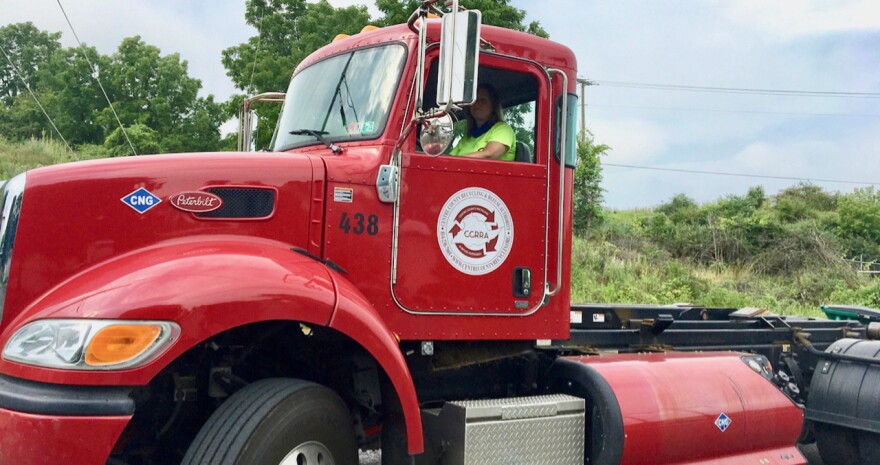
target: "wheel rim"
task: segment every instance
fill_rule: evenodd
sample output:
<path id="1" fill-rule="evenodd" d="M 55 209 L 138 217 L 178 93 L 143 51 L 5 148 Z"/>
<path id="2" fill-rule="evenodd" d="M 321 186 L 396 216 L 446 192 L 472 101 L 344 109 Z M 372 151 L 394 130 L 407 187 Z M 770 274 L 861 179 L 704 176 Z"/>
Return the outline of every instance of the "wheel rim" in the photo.
<path id="1" fill-rule="evenodd" d="M 336 465 L 329 450 L 320 442 L 311 441 L 299 445 L 288 453 L 279 465 Z"/>

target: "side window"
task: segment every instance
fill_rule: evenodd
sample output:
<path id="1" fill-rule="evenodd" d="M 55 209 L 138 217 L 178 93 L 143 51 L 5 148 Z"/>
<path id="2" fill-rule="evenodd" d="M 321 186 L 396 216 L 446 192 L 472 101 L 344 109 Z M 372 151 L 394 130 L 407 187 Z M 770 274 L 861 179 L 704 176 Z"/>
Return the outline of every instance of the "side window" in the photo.
<path id="1" fill-rule="evenodd" d="M 534 76 L 528 73 L 488 66 L 479 66 L 479 85 L 490 85 L 497 94 L 503 115 L 503 121 L 513 129 L 516 141 L 513 149 L 516 153 L 514 161 L 531 163 L 535 162 L 537 118 L 538 81 Z M 430 66 L 426 82 L 423 106 L 425 110 L 435 107 L 436 91 L 437 59 Z M 455 138 L 449 149 L 457 146 L 467 131 L 467 107 L 453 115 L 457 122 L 455 126 Z"/>
<path id="2" fill-rule="evenodd" d="M 509 107 L 504 109 L 505 115 L 505 120 L 514 130 L 516 136 L 517 142 L 520 146 L 520 150 L 526 150 L 527 154 L 527 159 L 520 159 L 516 161 L 524 161 L 534 163 L 535 159 L 536 112 L 536 101 L 533 100 Z"/>
<path id="3" fill-rule="evenodd" d="M 569 168 L 576 168 L 578 160 L 576 148 L 577 136 L 577 121 L 578 96 L 575 94 L 565 94 L 566 108 L 566 115 L 565 142 L 561 141 L 562 133 L 561 127 L 562 119 L 562 110 L 563 96 L 558 97 L 556 102 L 555 115 L 554 137 L 555 143 L 554 155 L 557 162 L 560 158 L 560 149 L 565 149 L 565 166 Z"/>

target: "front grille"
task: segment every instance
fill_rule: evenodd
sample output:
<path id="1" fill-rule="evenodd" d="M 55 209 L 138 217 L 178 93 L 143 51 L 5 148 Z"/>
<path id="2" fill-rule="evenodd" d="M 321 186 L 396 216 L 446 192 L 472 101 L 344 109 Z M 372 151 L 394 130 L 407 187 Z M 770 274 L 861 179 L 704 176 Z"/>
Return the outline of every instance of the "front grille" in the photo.
<path id="1" fill-rule="evenodd" d="M 21 208 L 27 173 L 23 173 L 13 178 L 4 185 L 0 202 L 2 206 L 2 220 L 0 220 L 0 320 L 2 320 L 4 306 L 9 277 L 13 249 Z"/>

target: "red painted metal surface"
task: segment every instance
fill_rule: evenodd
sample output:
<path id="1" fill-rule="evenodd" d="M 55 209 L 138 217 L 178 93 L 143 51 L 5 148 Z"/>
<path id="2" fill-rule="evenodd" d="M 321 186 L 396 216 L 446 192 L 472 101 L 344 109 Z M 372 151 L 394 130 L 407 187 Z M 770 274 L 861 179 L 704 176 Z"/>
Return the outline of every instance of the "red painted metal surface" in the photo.
<path id="1" fill-rule="evenodd" d="M 89 465 L 104 465 L 118 438 L 131 418 L 127 416 L 99 417 L 86 417 L 76 416 L 64 417 L 35 415 L 0 409 L 0 463 L 7 465 L 53 465 L 66 464 Z"/>
<path id="2" fill-rule="evenodd" d="M 625 437 L 622 464 L 735 464 L 750 463 L 802 465 L 806 463 L 795 447 L 803 422 L 803 412 L 765 378 L 751 370 L 741 359 L 742 354 L 724 353 L 684 354 L 662 354 L 618 355 L 574 358 L 596 369 L 614 391 L 623 417 Z M 715 423 L 722 413 L 731 419 L 729 426 L 723 432 Z"/>
<path id="3" fill-rule="evenodd" d="M 313 259 L 289 250 L 288 245 L 274 241 L 236 236 L 196 237 L 161 243 L 123 256 L 80 274 L 55 289 L 12 320 L 0 338 L 0 344 L 5 344 L 15 329 L 31 320 L 49 318 L 96 318 L 164 320 L 177 322 L 181 328 L 180 339 L 159 359 L 140 368 L 121 371 L 68 371 L 43 369 L 1 360 L 0 369 L 5 374 L 41 382 L 93 385 L 144 385 L 173 359 L 194 345 L 216 334 L 241 325 L 270 320 L 294 320 L 319 325 L 328 325 L 336 300 L 336 292 L 327 268 Z"/>
<path id="4" fill-rule="evenodd" d="M 61 165 L 30 171 L 13 256 L 1 330 L 5 330 L 16 315 L 54 287 L 103 262 L 115 260 L 135 251 L 179 238 L 231 235 L 278 240 L 291 246 L 308 247 L 310 204 L 309 200 L 312 184 L 312 160 L 299 154 L 195 154 L 112 159 Z M 278 194 L 275 216 L 267 221 L 204 221 L 171 206 L 168 197 L 183 191 L 197 190 L 210 185 L 248 185 L 277 188 Z M 160 203 L 141 215 L 119 199 L 142 187 L 161 199 Z"/>

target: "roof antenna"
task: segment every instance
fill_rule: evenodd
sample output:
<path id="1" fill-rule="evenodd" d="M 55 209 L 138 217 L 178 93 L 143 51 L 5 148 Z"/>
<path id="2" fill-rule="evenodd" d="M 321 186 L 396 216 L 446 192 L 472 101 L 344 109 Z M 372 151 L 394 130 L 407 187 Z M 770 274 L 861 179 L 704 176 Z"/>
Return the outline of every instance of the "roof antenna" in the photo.
<path id="1" fill-rule="evenodd" d="M 138 155 L 113 106 L 103 86 L 100 81 L 97 70 L 88 57 L 87 52 L 79 38 L 67 14 L 62 5 L 60 0 L 56 0 L 79 46 L 83 51 L 83 55 L 91 68 L 96 81 L 98 84 L 112 112 L 118 123 L 120 128 L 134 155 Z"/>

